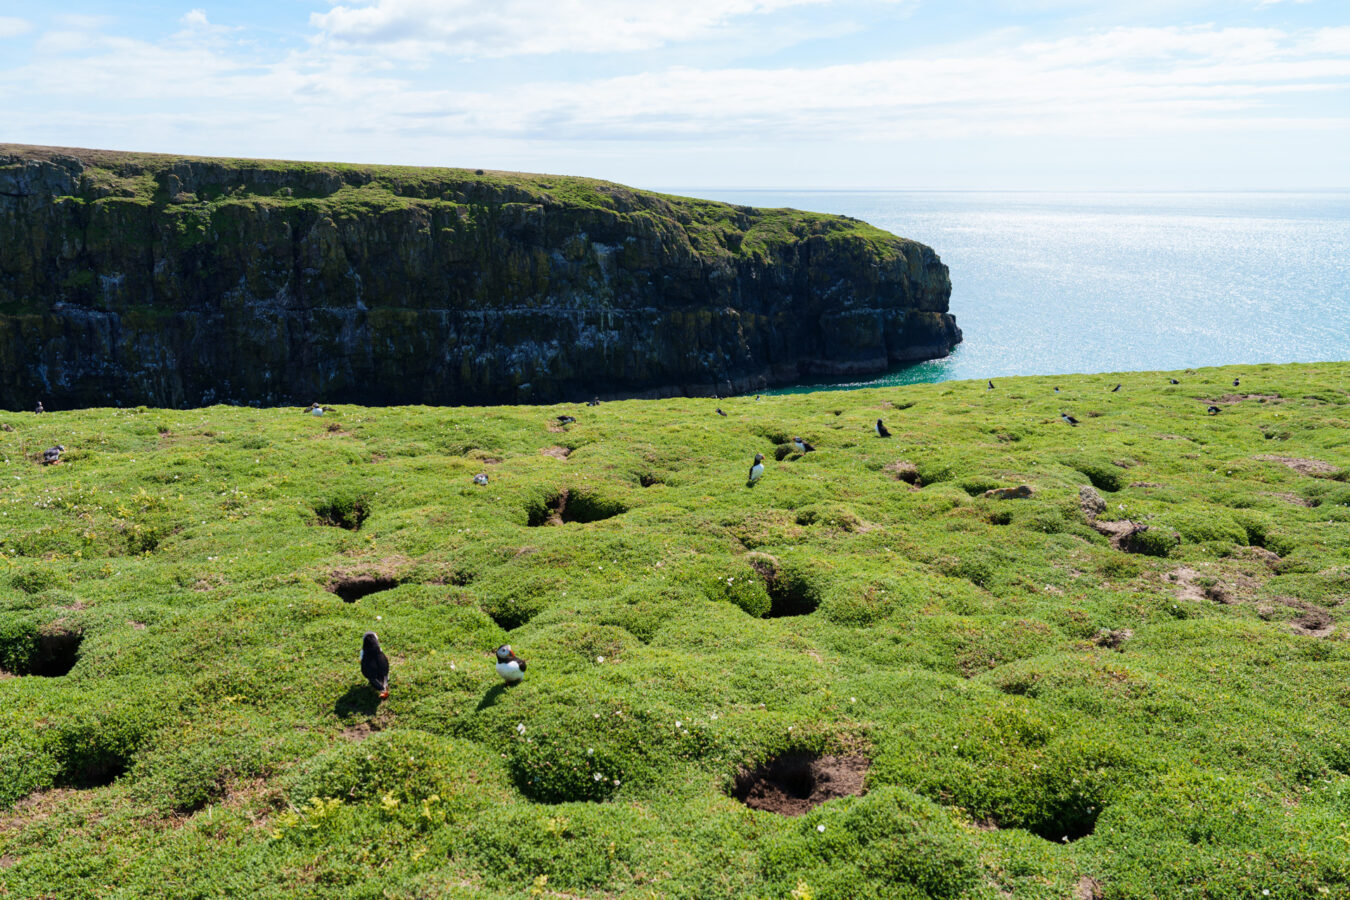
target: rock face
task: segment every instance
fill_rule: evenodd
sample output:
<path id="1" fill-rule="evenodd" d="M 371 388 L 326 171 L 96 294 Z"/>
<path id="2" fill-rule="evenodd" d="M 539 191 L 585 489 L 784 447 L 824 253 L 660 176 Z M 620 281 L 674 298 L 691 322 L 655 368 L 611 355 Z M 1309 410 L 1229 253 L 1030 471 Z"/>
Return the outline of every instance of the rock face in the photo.
<path id="1" fill-rule="evenodd" d="M 39 397 L 52 409 L 102 405 L 194 406 L 215 403 L 486 404 L 752 390 L 809 376 L 877 373 L 900 362 L 945 356 L 962 337 L 948 311 L 950 277 L 933 250 L 848 218 L 787 210 L 764 210 L 654 194 L 587 179 L 496 172 L 186 158 L 0 145 L 0 407 L 28 410 Z"/>

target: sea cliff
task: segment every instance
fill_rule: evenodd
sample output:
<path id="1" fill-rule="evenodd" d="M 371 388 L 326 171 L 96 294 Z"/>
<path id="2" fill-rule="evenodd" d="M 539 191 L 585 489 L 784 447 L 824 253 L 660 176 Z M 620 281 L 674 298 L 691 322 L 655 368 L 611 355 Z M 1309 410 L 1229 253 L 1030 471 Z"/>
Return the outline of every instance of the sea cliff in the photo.
<path id="1" fill-rule="evenodd" d="M 767 210 L 657 194 L 590 179 L 490 171 L 198 158 L 0 145 L 0 406 L 11 408 L 126 405 L 191 406 L 220 403 L 486 404 L 754 390 L 811 376 L 876 373 L 901 362 L 945 356 L 962 337 L 948 309 L 949 273 L 932 249 L 849 218 L 783 209 Z"/>

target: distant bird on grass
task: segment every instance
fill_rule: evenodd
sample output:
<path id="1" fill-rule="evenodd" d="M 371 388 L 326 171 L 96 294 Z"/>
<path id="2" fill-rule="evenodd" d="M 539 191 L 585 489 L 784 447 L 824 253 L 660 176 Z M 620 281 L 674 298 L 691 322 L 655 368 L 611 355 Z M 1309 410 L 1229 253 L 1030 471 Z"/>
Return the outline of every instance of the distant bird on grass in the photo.
<path id="1" fill-rule="evenodd" d="M 40 399 L 36 404 L 35 413 L 40 414 L 45 413 L 44 407 Z"/>
<path id="2" fill-rule="evenodd" d="M 764 472 L 764 458 L 763 454 L 757 453 L 754 457 L 753 463 L 749 471 L 747 484 L 753 484 L 761 478 Z"/>
<path id="3" fill-rule="evenodd" d="M 473 477 L 473 482 L 478 485 L 487 485 L 489 482 L 488 474 L 484 473 L 478 473 Z"/>
<path id="4" fill-rule="evenodd" d="M 760 395 L 756 395 L 755 400 L 757 401 L 761 400 L 761 396 Z"/>
<path id="5" fill-rule="evenodd" d="M 1171 385 L 1177 385 L 1181 382 L 1178 380 L 1174 378 L 1169 379 Z"/>
<path id="6" fill-rule="evenodd" d="M 803 440 L 802 438 L 793 436 L 792 441 L 797 451 L 803 454 L 816 451 L 815 448 L 809 443 Z"/>
<path id="7" fill-rule="evenodd" d="M 60 457 L 66 448 L 62 445 L 58 445 L 44 451 L 42 455 L 42 464 L 47 465 L 56 464 L 60 462 Z"/>
<path id="8" fill-rule="evenodd" d="M 1216 415 L 1220 413 L 1220 407 L 1213 405 L 1209 405 L 1207 409 L 1209 415 Z"/>
<path id="9" fill-rule="evenodd" d="M 1060 412 L 1060 416 L 1062 420 L 1071 426 L 1075 427 L 1079 424 L 1079 420 L 1072 416 L 1064 412 Z"/>
<path id="10" fill-rule="evenodd" d="M 555 419 L 561 425 L 568 425 L 576 422 L 576 418 L 569 415 L 560 415 Z"/>
<path id="11" fill-rule="evenodd" d="M 1055 387 L 1054 388 L 1054 392 L 1058 393 L 1060 392 L 1060 388 L 1057 386 Z"/>
<path id="12" fill-rule="evenodd" d="M 727 415 L 720 407 L 716 408 L 716 413 L 720 416 L 726 417 Z"/>
<path id="13" fill-rule="evenodd" d="M 587 405 L 592 407 L 599 406 L 601 401 L 596 397 L 589 401 Z"/>
<path id="14" fill-rule="evenodd" d="M 987 390 L 992 390 L 994 389 L 994 385 L 992 381 L 993 380 L 988 380 L 987 385 Z"/>
<path id="15" fill-rule="evenodd" d="M 316 402 L 311 404 L 307 411 L 310 414 L 316 416 L 320 416 L 324 415 L 324 409 Z"/>
<path id="16" fill-rule="evenodd" d="M 1235 377 L 1232 383 L 1234 387 L 1238 387 L 1240 384 L 1240 378 L 1236 377 Z"/>
<path id="17" fill-rule="evenodd" d="M 389 696 L 388 684 L 389 676 L 389 660 L 382 650 L 376 632 L 368 631 L 363 635 L 363 643 L 360 655 L 361 672 L 382 700 Z"/>
<path id="18" fill-rule="evenodd" d="M 505 644 L 495 649 L 496 665 L 496 671 L 508 685 L 513 685 L 518 683 L 523 679 L 526 668 L 526 662 L 515 655 L 509 644 Z"/>
<path id="19" fill-rule="evenodd" d="M 1122 385 L 1123 384 L 1119 383 L 1113 388 L 1112 388 L 1110 392 L 1117 392 L 1121 389 Z"/>
<path id="20" fill-rule="evenodd" d="M 890 437 L 892 435 L 884 425 L 883 421 L 879 418 L 876 423 L 875 430 L 879 437 L 886 438 Z"/>

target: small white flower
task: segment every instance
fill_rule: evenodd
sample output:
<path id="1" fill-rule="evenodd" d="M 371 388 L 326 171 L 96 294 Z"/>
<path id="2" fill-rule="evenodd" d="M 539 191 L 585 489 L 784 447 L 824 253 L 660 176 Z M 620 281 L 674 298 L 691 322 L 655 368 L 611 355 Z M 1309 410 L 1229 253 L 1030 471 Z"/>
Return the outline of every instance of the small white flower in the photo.
<path id="1" fill-rule="evenodd" d="M 621 783 L 619 779 L 614 779 L 613 782 L 614 786 L 618 787 Z"/>
<path id="2" fill-rule="evenodd" d="M 588 747 L 587 750 L 587 754 L 588 756 L 592 756 L 594 751 L 593 752 L 593 748 Z"/>
<path id="3" fill-rule="evenodd" d="M 522 723 L 518 723 L 516 729 L 519 734 L 524 734 L 526 729 L 525 725 Z"/>
<path id="4" fill-rule="evenodd" d="M 602 656 L 597 656 L 596 658 L 596 662 L 599 663 L 603 663 L 604 661 L 604 657 Z"/>
<path id="5" fill-rule="evenodd" d="M 377 622 L 378 621 L 382 621 L 382 616 L 378 615 L 376 617 Z"/>
<path id="6" fill-rule="evenodd" d="M 850 702 L 854 703 L 858 702 L 856 697 L 850 697 Z"/>
<path id="7" fill-rule="evenodd" d="M 823 824 L 819 824 L 817 827 L 817 832 L 824 833 L 827 827 Z"/>
<path id="8" fill-rule="evenodd" d="M 593 776 L 593 780 L 597 782 L 601 781 L 603 779 L 603 775 L 597 771 Z"/>
<path id="9" fill-rule="evenodd" d="M 451 663 L 450 666 L 451 670 L 456 670 L 456 665 L 453 663 Z"/>
<path id="10" fill-rule="evenodd" d="M 675 726 L 677 729 L 682 728 L 682 722 L 678 720 L 675 722 Z"/>

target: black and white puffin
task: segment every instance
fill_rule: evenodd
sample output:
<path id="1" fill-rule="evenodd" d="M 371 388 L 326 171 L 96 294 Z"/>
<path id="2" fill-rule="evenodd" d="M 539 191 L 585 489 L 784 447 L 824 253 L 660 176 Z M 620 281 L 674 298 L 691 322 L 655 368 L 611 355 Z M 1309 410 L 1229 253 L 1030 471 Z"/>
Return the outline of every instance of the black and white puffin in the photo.
<path id="1" fill-rule="evenodd" d="M 987 385 L 987 390 L 992 390 L 994 389 L 994 385 L 992 381 L 993 380 L 988 380 Z"/>
<path id="2" fill-rule="evenodd" d="M 1170 378 L 1172 379 L 1169 379 L 1170 384 L 1174 385 L 1178 385 L 1180 381 L 1174 378 Z"/>
<path id="3" fill-rule="evenodd" d="M 559 415 L 556 420 L 560 425 L 568 425 L 576 422 L 576 418 L 569 415 Z"/>
<path id="4" fill-rule="evenodd" d="M 1079 424 L 1079 420 L 1064 412 L 1061 412 L 1060 416 L 1062 420 L 1071 426 L 1075 427 Z"/>
<path id="5" fill-rule="evenodd" d="M 324 409 L 316 401 L 306 410 L 310 415 L 320 416 L 324 415 Z"/>
<path id="6" fill-rule="evenodd" d="M 1240 384 L 1240 378 L 1236 377 L 1235 377 L 1232 383 L 1234 387 L 1238 387 Z"/>
<path id="7" fill-rule="evenodd" d="M 62 445 L 58 445 L 44 451 L 42 455 L 42 463 L 46 465 L 56 464 L 60 462 L 60 457 L 66 448 Z"/>
<path id="8" fill-rule="evenodd" d="M 720 416 L 726 417 L 728 415 L 719 407 L 714 411 Z"/>
<path id="9" fill-rule="evenodd" d="M 488 475 L 485 473 L 478 473 L 473 477 L 473 482 L 478 485 L 487 485 L 489 481 Z"/>
<path id="10" fill-rule="evenodd" d="M 1216 415 L 1220 413 L 1219 407 L 1214 405 L 1207 406 L 1207 411 L 1209 415 Z"/>
<path id="11" fill-rule="evenodd" d="M 517 684 L 522 680 L 526 669 L 526 662 L 515 655 L 509 644 L 505 644 L 495 649 L 496 665 L 496 671 L 508 685 Z"/>
<path id="12" fill-rule="evenodd" d="M 1121 389 L 1122 385 L 1123 384 L 1119 383 L 1113 388 L 1112 388 L 1110 392 L 1117 392 Z"/>
<path id="13" fill-rule="evenodd" d="M 368 631 L 364 634 L 360 658 L 361 672 L 382 700 L 389 696 L 388 684 L 389 676 L 389 660 L 382 650 L 376 632 Z"/>
<path id="14" fill-rule="evenodd" d="M 36 404 L 35 413 L 40 414 L 45 413 L 44 407 L 40 399 Z"/>
<path id="15" fill-rule="evenodd" d="M 1054 387 L 1054 393 L 1058 393 L 1060 392 L 1060 388 L 1058 386 Z"/>
<path id="16" fill-rule="evenodd" d="M 795 436 L 791 439 L 797 451 L 804 454 L 815 451 L 815 448 L 809 443 L 805 441 L 800 437 Z"/>
<path id="17" fill-rule="evenodd" d="M 887 438 L 891 436 L 890 432 L 884 425 L 883 421 L 879 418 L 876 423 L 875 429 L 878 436 L 883 438 Z"/>
<path id="18" fill-rule="evenodd" d="M 756 452 L 748 477 L 748 484 L 752 484 L 761 478 L 764 472 L 764 455 Z"/>

